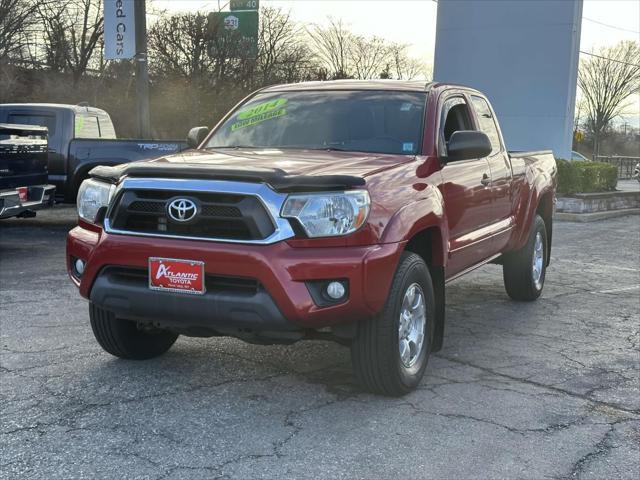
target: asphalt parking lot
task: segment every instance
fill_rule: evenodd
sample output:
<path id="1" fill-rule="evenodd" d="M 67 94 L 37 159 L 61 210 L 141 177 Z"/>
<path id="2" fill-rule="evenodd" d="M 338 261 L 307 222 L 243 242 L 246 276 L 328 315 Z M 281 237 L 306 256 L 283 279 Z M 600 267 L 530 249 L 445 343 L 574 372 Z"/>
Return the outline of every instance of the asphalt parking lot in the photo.
<path id="1" fill-rule="evenodd" d="M 290 347 L 249 345 L 233 339 L 180 339 L 165 357 L 145 362 L 120 361 L 104 353 L 95 342 L 89 325 L 87 307 L 67 278 L 64 266 L 65 233 L 76 221 L 72 208 L 57 208 L 30 220 L 11 220 L 0 222 L 0 365 L 1 383 L 0 478 L 138 478 L 161 479 L 198 478 L 383 478 L 493 479 L 498 478 L 611 479 L 640 477 L 640 216 L 631 216 L 591 223 L 556 222 L 552 261 L 542 299 L 529 305 L 510 301 L 504 292 L 500 267 L 491 265 L 448 286 L 448 322 L 444 349 L 431 360 L 420 390 L 399 400 L 365 394 L 353 384 L 348 349 L 325 342 L 302 342 Z"/>

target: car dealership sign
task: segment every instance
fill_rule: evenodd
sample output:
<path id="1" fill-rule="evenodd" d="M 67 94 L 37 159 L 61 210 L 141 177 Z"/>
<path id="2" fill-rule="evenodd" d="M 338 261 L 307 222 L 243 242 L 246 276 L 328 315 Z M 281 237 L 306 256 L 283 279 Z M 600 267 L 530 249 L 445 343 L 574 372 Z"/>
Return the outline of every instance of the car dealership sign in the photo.
<path id="1" fill-rule="evenodd" d="M 134 0 L 104 0 L 104 25 L 105 59 L 129 59 L 134 58 L 136 53 L 135 38 L 135 27 Z"/>

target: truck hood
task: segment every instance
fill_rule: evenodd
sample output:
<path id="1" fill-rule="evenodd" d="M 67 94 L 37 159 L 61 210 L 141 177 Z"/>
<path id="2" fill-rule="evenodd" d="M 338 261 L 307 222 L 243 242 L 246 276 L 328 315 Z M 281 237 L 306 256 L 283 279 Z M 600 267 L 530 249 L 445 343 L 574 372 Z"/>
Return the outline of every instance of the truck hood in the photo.
<path id="1" fill-rule="evenodd" d="M 324 188 L 348 188 L 365 185 L 367 176 L 384 171 L 415 160 L 414 156 L 316 150 L 244 149 L 218 149 L 214 150 L 191 150 L 182 153 L 150 160 L 134 162 L 113 167 L 97 167 L 91 171 L 92 176 L 115 182 L 125 176 L 149 176 L 222 179 L 251 181 L 268 183 L 277 190 L 294 190 Z"/>
<path id="2" fill-rule="evenodd" d="M 283 171 L 290 175 L 349 175 L 364 177 L 409 161 L 413 161 L 413 157 L 393 155 L 315 150 L 246 149 L 248 150 L 221 149 L 217 150 L 194 150 L 149 161 L 148 163 L 159 165 L 171 164 L 222 167 L 233 169 L 239 167 L 254 167 L 260 169 L 274 169 Z"/>

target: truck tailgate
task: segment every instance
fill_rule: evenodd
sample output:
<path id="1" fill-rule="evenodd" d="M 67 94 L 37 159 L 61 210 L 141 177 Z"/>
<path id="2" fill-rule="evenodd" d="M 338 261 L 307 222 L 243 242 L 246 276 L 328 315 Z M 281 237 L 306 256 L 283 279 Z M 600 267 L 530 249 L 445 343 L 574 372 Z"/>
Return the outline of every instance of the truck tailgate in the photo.
<path id="1" fill-rule="evenodd" d="M 48 154 L 47 129 L 23 125 L 0 124 L 0 191 L 13 188 L 47 183 L 48 168 L 47 166 Z"/>

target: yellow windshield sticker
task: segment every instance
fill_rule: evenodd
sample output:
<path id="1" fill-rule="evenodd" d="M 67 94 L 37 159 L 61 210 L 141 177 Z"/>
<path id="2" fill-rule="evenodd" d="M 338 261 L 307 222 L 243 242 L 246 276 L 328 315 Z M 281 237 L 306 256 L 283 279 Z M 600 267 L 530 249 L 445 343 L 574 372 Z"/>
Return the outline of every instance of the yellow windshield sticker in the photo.
<path id="1" fill-rule="evenodd" d="M 284 99 L 276 99 L 253 106 L 249 109 L 240 111 L 237 116 L 237 122 L 231 125 L 231 130 L 234 131 L 238 129 L 258 124 L 268 120 L 286 115 L 287 113 L 286 109 L 281 107 L 287 103 L 287 99 Z"/>

